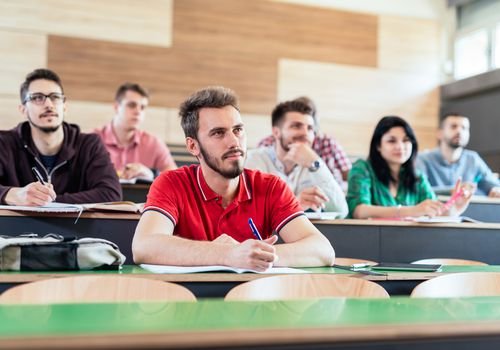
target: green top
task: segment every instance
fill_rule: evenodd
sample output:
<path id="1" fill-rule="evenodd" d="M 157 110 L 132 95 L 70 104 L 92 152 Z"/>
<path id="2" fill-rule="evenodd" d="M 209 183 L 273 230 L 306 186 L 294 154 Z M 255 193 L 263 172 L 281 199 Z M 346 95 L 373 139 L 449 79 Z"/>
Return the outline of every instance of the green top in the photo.
<path id="1" fill-rule="evenodd" d="M 243 302 L 226 302 L 222 300 L 200 300 L 196 302 L 177 302 L 78 304 L 31 305 L 0 305 L 0 341 L 6 337 L 24 339 L 37 336 L 49 336 L 113 334 L 140 333 L 145 334 L 198 331 L 251 329 L 294 329 L 308 327 L 337 327 L 358 325 L 397 324 L 412 324 L 452 322 L 466 322 L 496 320 L 500 320 L 500 297 L 495 297 L 444 299 L 414 299 L 403 297 L 396 297 L 389 299 L 348 299 L 344 298 L 303 300 L 297 301 Z"/>
<path id="2" fill-rule="evenodd" d="M 408 206 L 416 205 L 421 202 L 427 199 L 435 199 L 436 197 L 429 183 L 423 174 L 417 171 L 417 176 L 416 191 L 414 192 L 403 186 L 400 181 L 396 197 L 393 197 L 388 187 L 379 181 L 370 163 L 364 160 L 359 160 L 354 163 L 352 168 L 349 173 L 348 182 L 347 202 L 349 207 L 349 217 L 351 218 L 356 207 L 361 204 L 384 206 L 395 206 L 399 205 Z"/>

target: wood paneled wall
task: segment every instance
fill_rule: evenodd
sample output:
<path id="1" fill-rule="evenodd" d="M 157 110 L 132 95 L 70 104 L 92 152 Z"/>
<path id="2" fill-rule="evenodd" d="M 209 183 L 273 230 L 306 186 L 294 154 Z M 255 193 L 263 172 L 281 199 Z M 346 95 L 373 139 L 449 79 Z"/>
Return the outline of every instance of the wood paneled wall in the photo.
<path id="1" fill-rule="evenodd" d="M 380 117 L 386 114 L 400 114 L 412 123 L 424 146 L 433 145 L 433 130 L 438 118 L 438 55 L 439 23 L 429 20 L 371 15 L 280 3 L 264 0 L 150 0 L 146 3 L 120 0 L 92 1 L 53 0 L 41 3 L 33 0 L 0 0 L 0 48 L 4 53 L 0 59 L 0 73 L 4 77 L 0 86 L 0 98 L 6 102 L 0 109 L 3 128 L 15 125 L 17 112 L 9 109 L 17 104 L 18 88 L 26 73 L 39 66 L 47 66 L 61 74 L 69 100 L 68 120 L 81 124 L 84 130 L 91 130 L 104 124 L 112 117 L 111 105 L 116 87 L 125 81 L 138 82 L 149 89 L 152 97 L 145 127 L 170 143 L 184 142 L 177 115 L 177 106 L 194 90 L 210 85 L 222 85 L 232 88 L 239 95 L 243 117 L 248 129 L 249 145 L 254 146 L 263 135 L 270 131 L 270 112 L 278 101 L 304 95 L 312 97 L 318 105 L 322 129 L 338 138 L 350 154 L 365 155 L 373 126 Z"/>

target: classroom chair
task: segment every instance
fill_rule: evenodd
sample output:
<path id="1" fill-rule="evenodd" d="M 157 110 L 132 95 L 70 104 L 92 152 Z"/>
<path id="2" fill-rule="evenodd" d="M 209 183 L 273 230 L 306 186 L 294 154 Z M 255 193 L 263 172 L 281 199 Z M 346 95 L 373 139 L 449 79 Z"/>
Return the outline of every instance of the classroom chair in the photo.
<path id="1" fill-rule="evenodd" d="M 358 264 L 363 263 L 371 265 L 375 265 L 378 263 L 373 261 L 365 259 L 349 258 L 336 257 L 335 260 L 335 264 L 338 265 L 346 266 L 350 266 L 353 264 Z"/>
<path id="2" fill-rule="evenodd" d="M 431 258 L 427 259 L 423 259 L 411 262 L 417 264 L 438 264 L 445 265 L 476 266 L 484 266 L 489 265 L 483 262 L 472 260 L 459 259 L 441 258 Z"/>
<path id="3" fill-rule="evenodd" d="M 467 272 L 463 273 L 456 273 L 435 277 L 420 284 L 412 290 L 411 297 L 416 298 L 445 298 L 483 296 L 500 296 L 500 273 L 490 272 Z"/>
<path id="4" fill-rule="evenodd" d="M 340 297 L 358 298 L 362 297 L 369 298 L 390 298 L 385 289 L 377 284 L 363 279 L 338 275 L 306 274 L 297 274 L 295 275 L 284 275 L 260 278 L 237 286 L 230 290 L 224 300 L 253 300 L 257 301 L 278 300 L 303 299 L 317 298 Z"/>
<path id="5" fill-rule="evenodd" d="M 90 275 L 86 276 L 79 276 L 47 279 L 21 285 L 9 289 L 0 295 L 0 304 L 38 304 L 116 302 L 164 301 L 196 301 L 195 296 L 186 288 L 180 285 L 151 279 L 133 277 L 108 275 L 102 276 Z"/>

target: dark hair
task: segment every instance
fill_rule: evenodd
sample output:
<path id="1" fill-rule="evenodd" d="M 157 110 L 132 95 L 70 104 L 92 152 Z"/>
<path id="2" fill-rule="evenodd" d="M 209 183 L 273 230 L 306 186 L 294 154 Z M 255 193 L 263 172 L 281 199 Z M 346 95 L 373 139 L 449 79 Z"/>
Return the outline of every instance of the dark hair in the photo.
<path id="1" fill-rule="evenodd" d="M 456 112 L 451 112 L 444 114 L 441 119 L 439 124 L 439 128 L 442 129 L 447 118 L 452 117 L 462 117 L 466 118 L 463 114 Z"/>
<path id="2" fill-rule="evenodd" d="M 381 155 L 378 149 L 381 143 L 382 138 L 391 128 L 398 127 L 402 127 L 412 144 L 412 152 L 410 158 L 401 166 L 400 181 L 404 187 L 409 189 L 414 192 L 415 190 L 415 185 L 417 181 L 414 162 L 418 152 L 418 144 L 414 132 L 408 123 L 403 119 L 397 116 L 386 116 L 381 119 L 376 126 L 370 144 L 370 150 L 368 159 L 379 181 L 388 186 L 390 182 L 396 182 L 396 179 L 393 178 L 391 174 L 390 169 L 386 161 Z"/>
<path id="3" fill-rule="evenodd" d="M 47 80 L 55 82 L 60 88 L 62 93 L 64 94 L 64 91 L 60 77 L 54 72 L 48 69 L 40 68 L 41 69 L 36 69 L 28 74 L 27 75 L 24 82 L 20 85 L 20 95 L 21 103 L 24 104 L 28 93 L 29 86 L 33 81 L 38 80 Z"/>
<path id="4" fill-rule="evenodd" d="M 126 82 L 120 86 L 116 92 L 115 97 L 115 101 L 119 103 L 123 98 L 125 95 L 127 91 L 133 91 L 137 93 L 146 98 L 149 98 L 149 95 L 147 91 L 138 84 L 136 83 L 132 83 Z"/>
<path id="5" fill-rule="evenodd" d="M 230 89 L 220 86 L 210 86 L 194 93 L 185 100 L 180 106 L 179 115 L 181 119 L 181 125 L 184 131 L 186 137 L 190 137 L 197 140 L 197 134 L 199 127 L 199 110 L 203 108 L 222 108 L 226 106 L 231 106 L 239 111 L 238 98 L 236 94 Z"/>
<path id="6" fill-rule="evenodd" d="M 272 126 L 278 126 L 281 124 L 286 113 L 291 112 L 297 112 L 313 116 L 314 121 L 316 125 L 316 121 L 313 115 L 313 108 L 308 104 L 299 99 L 287 101 L 278 104 L 272 112 Z"/>
<path id="7" fill-rule="evenodd" d="M 316 122 L 316 117 L 317 109 L 315 104 L 313 100 L 310 98 L 306 96 L 302 96 L 295 98 L 294 101 L 298 101 L 303 103 L 307 105 L 311 108 L 311 114 L 315 120 Z"/>

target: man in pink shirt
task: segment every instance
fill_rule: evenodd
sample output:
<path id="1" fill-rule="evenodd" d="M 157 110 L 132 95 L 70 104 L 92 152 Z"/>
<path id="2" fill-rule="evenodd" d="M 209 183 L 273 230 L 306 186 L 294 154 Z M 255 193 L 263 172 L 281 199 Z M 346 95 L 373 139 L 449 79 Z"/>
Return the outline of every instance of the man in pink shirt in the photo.
<path id="1" fill-rule="evenodd" d="M 159 138 L 139 129 L 145 118 L 145 111 L 148 104 L 148 93 L 139 84 L 125 83 L 119 87 L 116 93 L 114 107 L 115 115 L 111 122 L 102 128 L 94 130 L 102 139 L 110 155 L 112 161 L 120 177 L 124 179 L 139 178 L 153 180 L 156 172 L 175 169 L 176 165 L 166 145 Z"/>

